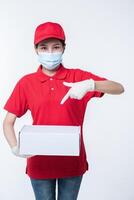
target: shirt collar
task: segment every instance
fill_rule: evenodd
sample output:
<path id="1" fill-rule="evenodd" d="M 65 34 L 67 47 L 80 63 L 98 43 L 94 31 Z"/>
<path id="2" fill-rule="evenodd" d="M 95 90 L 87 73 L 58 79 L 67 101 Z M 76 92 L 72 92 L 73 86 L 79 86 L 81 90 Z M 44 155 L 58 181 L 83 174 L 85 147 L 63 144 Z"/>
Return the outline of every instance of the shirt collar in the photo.
<path id="1" fill-rule="evenodd" d="M 42 67 L 41 65 L 40 65 L 37 71 L 37 75 L 40 81 L 43 82 L 44 82 L 51 78 L 56 79 L 65 79 L 65 78 L 67 74 L 67 69 L 65 68 L 64 67 L 61 63 L 60 65 L 56 72 L 53 76 L 50 76 L 44 73 L 43 74 Z"/>

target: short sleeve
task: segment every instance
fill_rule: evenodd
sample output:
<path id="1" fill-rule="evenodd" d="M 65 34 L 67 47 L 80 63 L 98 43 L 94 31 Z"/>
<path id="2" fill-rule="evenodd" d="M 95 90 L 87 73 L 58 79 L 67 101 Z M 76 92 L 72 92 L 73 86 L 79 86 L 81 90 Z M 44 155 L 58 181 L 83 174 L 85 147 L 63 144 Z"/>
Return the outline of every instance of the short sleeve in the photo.
<path id="1" fill-rule="evenodd" d="M 28 109 L 26 96 L 24 91 L 23 84 L 22 86 L 21 81 L 19 81 L 16 85 L 12 93 L 6 103 L 4 107 L 5 110 L 14 114 L 18 117 L 20 117 L 25 114 Z"/>
<path id="2" fill-rule="evenodd" d="M 106 78 L 102 77 L 101 77 L 90 72 L 84 71 L 83 70 L 82 79 L 84 80 L 89 79 L 93 79 L 95 81 L 101 81 L 108 80 Z M 86 101 L 88 101 L 92 98 L 95 97 L 99 97 L 99 98 L 103 96 L 105 94 L 103 92 L 95 91 L 91 91 L 93 92 L 89 92 L 84 96 L 86 97 L 84 97 Z"/>

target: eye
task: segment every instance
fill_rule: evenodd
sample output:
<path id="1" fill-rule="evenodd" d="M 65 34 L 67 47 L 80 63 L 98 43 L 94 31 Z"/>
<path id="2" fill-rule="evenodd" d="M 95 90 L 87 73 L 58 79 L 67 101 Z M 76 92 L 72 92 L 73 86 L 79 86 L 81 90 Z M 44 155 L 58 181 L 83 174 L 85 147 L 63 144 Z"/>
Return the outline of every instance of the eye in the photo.
<path id="1" fill-rule="evenodd" d="M 58 46 L 55 46 L 54 49 L 60 49 L 62 47 Z"/>
<path id="2" fill-rule="evenodd" d="M 47 50 L 47 47 L 45 46 L 39 46 L 38 49 L 41 50 Z"/>
<path id="3" fill-rule="evenodd" d="M 44 46 L 43 47 L 42 45 L 41 50 L 46 50 L 48 48 Z"/>

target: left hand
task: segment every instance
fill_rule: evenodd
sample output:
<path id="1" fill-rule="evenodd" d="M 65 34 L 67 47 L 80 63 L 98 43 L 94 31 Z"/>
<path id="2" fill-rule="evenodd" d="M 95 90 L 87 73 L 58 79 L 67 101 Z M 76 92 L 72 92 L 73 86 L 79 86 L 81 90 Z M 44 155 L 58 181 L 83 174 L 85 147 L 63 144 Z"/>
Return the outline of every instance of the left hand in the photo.
<path id="1" fill-rule="evenodd" d="M 71 87 L 64 97 L 63 98 L 60 104 L 63 104 L 69 97 L 72 98 L 77 99 L 79 100 L 83 98 L 88 91 L 94 91 L 95 87 L 95 83 L 93 79 L 89 79 L 87 80 L 82 81 L 73 83 L 66 82 L 63 82 L 64 85 L 68 87 Z"/>

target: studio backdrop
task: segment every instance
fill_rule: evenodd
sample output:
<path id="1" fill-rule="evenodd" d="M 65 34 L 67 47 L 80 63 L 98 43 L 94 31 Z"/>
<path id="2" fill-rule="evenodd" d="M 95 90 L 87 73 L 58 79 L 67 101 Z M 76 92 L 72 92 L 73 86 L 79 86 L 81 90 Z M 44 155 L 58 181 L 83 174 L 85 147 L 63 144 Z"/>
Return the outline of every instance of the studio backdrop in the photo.
<path id="1" fill-rule="evenodd" d="M 134 1 L 130 0 L 70 0 L 66 1 L 60 0 L 34 0 L 25 0 L 21 1 L 15 0 L 1 0 L 0 3 L 0 133 L 0 147 L 1 151 L 0 156 L 0 198 L 3 200 L 25 200 L 23 199 L 33 200 L 34 197 L 29 178 L 25 173 L 26 159 L 16 157 L 12 154 L 3 134 L 2 125 L 3 120 L 6 114 L 3 107 L 18 80 L 24 75 L 36 71 L 39 65 L 33 44 L 34 32 L 37 25 L 47 21 L 59 22 L 64 28 L 66 35 L 66 48 L 63 59 L 64 66 L 68 68 L 79 68 L 85 70 L 114 81 L 122 83 L 125 89 L 124 93 L 120 95 L 111 95 L 105 94 L 103 98 L 94 98 L 88 103 L 84 121 L 84 138 L 89 166 L 89 170 L 85 174 L 81 186 L 78 200 L 85 200 L 89 199 L 94 200 L 134 200 L 134 194 L 133 190 L 134 180 L 133 174 L 134 164 L 134 146 L 133 105 L 134 98 L 133 89 L 133 85 L 134 63 L 132 55 L 134 44 L 133 36 L 134 34 Z M 18 119 L 15 126 L 16 136 L 24 124 L 31 124 L 32 120 L 29 111 L 26 115 Z"/>

